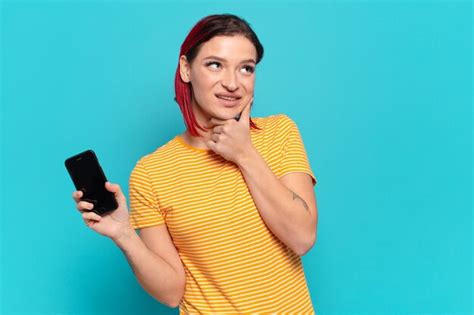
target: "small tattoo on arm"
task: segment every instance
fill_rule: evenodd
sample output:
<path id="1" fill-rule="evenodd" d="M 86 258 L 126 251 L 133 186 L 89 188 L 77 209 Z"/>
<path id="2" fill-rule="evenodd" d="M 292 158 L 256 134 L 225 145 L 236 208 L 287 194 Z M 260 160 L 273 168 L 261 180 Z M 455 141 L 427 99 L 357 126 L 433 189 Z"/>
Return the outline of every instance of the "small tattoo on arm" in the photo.
<path id="1" fill-rule="evenodd" d="M 309 208 L 307 204 L 304 199 L 301 198 L 301 197 L 291 190 L 290 191 L 292 192 L 293 196 L 293 200 L 297 200 L 296 199 L 300 200 L 303 204 L 303 205 L 308 212 L 309 210 Z"/>

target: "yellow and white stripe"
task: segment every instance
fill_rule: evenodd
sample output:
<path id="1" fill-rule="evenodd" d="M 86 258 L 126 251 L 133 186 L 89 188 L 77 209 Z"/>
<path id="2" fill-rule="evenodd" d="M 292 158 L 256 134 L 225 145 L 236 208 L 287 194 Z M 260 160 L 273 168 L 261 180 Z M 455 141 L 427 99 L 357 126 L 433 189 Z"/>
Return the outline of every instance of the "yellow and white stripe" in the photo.
<path id="1" fill-rule="evenodd" d="M 271 233 L 260 216 L 238 167 L 212 151 L 191 147 L 178 135 L 152 153 L 141 158 L 132 171 L 129 184 L 130 206 L 130 222 L 133 228 L 138 229 L 165 223 L 182 260 L 186 274 L 186 287 L 184 297 L 179 306 L 180 314 L 314 314 L 313 308 L 300 258 Z M 316 179 L 310 167 L 302 139 L 295 123 L 287 115 L 279 114 L 265 117 L 251 119 L 263 130 L 250 129 L 252 142 L 277 177 L 293 172 L 304 172 L 310 175 L 315 186 Z"/>

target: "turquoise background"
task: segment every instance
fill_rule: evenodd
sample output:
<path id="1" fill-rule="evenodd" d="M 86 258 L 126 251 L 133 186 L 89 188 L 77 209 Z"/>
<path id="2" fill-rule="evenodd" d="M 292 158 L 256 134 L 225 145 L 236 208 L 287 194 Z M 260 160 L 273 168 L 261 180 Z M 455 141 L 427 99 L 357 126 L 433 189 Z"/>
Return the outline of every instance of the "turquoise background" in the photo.
<path id="1" fill-rule="evenodd" d="M 70 197 L 74 188 L 64 166 L 64 158 L 90 148 L 95 150 L 110 181 L 119 183 L 128 196 L 128 179 L 135 162 L 185 129 L 174 95 L 173 83 L 180 45 L 193 25 L 203 16 L 215 13 L 234 13 L 248 20 L 265 47 L 265 56 L 257 68 L 256 94 L 252 116 L 285 113 L 295 120 L 300 129 L 317 182 L 316 189 L 319 218 L 317 243 L 303 260 L 312 300 L 318 314 L 473 314 L 472 268 L 472 4 L 468 1 L 339 1 L 307 2 L 249 1 L 175 2 L 89 1 L 73 2 L 55 1 L 1 2 L 1 268 L 1 314 L 178 314 L 178 310 L 161 305 L 140 287 L 120 250 L 108 239 L 86 228 Z"/>

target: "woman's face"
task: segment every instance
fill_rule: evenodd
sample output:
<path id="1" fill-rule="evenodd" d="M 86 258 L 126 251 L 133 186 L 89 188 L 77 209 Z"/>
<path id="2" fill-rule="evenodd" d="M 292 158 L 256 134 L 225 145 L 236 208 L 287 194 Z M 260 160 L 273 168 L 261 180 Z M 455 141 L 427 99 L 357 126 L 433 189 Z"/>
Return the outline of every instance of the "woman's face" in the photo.
<path id="1" fill-rule="evenodd" d="M 183 54 L 180 59 L 180 75 L 184 82 L 190 82 L 192 86 L 192 99 L 194 111 L 197 121 L 203 124 L 212 117 L 220 119 L 231 119 L 241 112 L 253 95 L 254 91 L 256 59 L 257 54 L 256 49 L 250 40 L 240 35 L 234 36 L 216 36 L 204 43 L 190 65 Z M 222 96 L 236 98 L 236 100 L 223 100 Z"/>

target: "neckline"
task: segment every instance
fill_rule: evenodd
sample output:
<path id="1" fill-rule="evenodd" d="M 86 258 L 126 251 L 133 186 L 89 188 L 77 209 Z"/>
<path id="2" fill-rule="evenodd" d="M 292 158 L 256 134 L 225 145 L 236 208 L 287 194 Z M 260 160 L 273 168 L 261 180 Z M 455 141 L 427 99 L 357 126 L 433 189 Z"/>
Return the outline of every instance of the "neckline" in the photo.
<path id="1" fill-rule="evenodd" d="M 178 135 L 175 137 L 180 144 L 187 148 L 192 150 L 196 152 L 203 153 L 207 153 L 213 150 L 209 149 L 204 149 L 195 147 L 189 144 L 183 139 L 181 135 Z"/>

